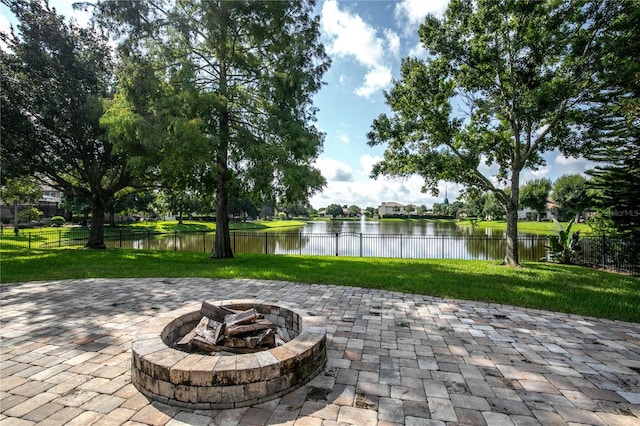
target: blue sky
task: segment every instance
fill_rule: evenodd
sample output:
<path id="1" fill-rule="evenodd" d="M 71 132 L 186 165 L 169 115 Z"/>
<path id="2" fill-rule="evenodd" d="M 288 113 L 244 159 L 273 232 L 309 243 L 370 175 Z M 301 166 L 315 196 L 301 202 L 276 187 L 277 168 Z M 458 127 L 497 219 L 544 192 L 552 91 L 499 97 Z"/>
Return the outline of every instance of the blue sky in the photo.
<path id="1" fill-rule="evenodd" d="M 373 165 L 382 159 L 384 147 L 369 147 L 366 142 L 366 135 L 373 121 L 380 113 L 389 112 L 382 93 L 392 87 L 393 79 L 399 77 L 400 59 L 410 56 L 424 58 L 426 54 L 417 37 L 417 29 L 428 13 L 440 16 L 444 12 L 448 0 L 368 0 L 354 1 L 318 0 L 317 11 L 321 20 L 321 40 L 332 61 L 332 66 L 324 77 L 325 85 L 313 100 L 319 109 L 317 125 L 326 135 L 324 149 L 316 164 L 327 180 L 326 188 L 311 199 L 312 206 L 317 209 L 333 203 L 377 208 L 382 202 L 396 201 L 404 204 L 427 205 L 430 209 L 434 203 L 442 202 L 446 188 L 449 200 L 455 200 L 460 188 L 452 184 L 440 183 L 441 195 L 437 197 L 419 192 L 423 182 L 417 176 L 406 180 L 380 179 L 374 180 L 369 177 Z M 545 155 L 548 165 L 537 172 L 524 171 L 521 176 L 522 183 L 535 178 L 546 177 L 552 180 L 569 173 L 582 173 L 592 166 L 587 160 L 566 158 L 556 152 Z M 70 0 L 50 0 L 50 4 L 65 16 L 72 16 L 80 22 L 86 22 L 87 16 L 72 10 Z M 10 20 L 6 8 L 0 5 L 0 28 L 6 29 Z M 482 171 L 489 177 L 494 171 L 485 166 Z"/>

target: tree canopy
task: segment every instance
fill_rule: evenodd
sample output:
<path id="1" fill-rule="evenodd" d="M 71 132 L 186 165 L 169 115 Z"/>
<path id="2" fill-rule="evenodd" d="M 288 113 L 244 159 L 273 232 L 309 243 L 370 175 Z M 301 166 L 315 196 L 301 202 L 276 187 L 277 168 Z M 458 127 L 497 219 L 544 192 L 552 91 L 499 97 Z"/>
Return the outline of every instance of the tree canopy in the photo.
<path id="1" fill-rule="evenodd" d="M 209 2 L 187 0 L 179 2 L 120 2 L 102 1 L 97 4 L 97 21 L 122 36 L 120 50 L 124 63 L 120 78 L 120 102 L 110 126 L 113 130 L 130 137 L 132 144 L 139 144 L 158 153 L 156 170 L 163 181 L 171 181 L 179 189 L 208 190 L 216 195 L 216 233 L 211 258 L 232 257 L 229 233 L 228 205 L 230 198 L 241 198 L 249 194 L 256 203 L 273 202 L 279 203 L 304 202 L 326 183 L 319 171 L 311 165 L 322 149 L 323 135 L 313 124 L 316 112 L 311 97 L 321 88 L 321 77 L 330 64 L 319 39 L 318 19 L 312 17 L 314 2 L 305 0 L 268 2 L 235 1 Z"/>
<path id="2" fill-rule="evenodd" d="M 591 203 L 588 191 L 588 181 L 584 176 L 577 174 L 570 174 L 559 177 L 554 183 L 552 194 L 553 199 L 563 212 L 568 213 L 575 216 L 575 221 L 577 222 L 581 214 L 585 209 L 589 208 Z"/>
<path id="3" fill-rule="evenodd" d="M 530 208 L 537 212 L 537 220 L 539 221 L 542 213 L 546 210 L 549 196 L 552 188 L 552 184 L 551 180 L 544 178 L 535 179 L 524 184 L 520 189 L 520 203 L 522 206 Z"/>
<path id="4" fill-rule="evenodd" d="M 613 31 L 599 46 L 601 53 L 594 78 L 597 83 L 589 100 L 590 106 L 584 117 L 583 124 L 587 129 L 585 136 L 586 145 L 585 156 L 599 163 L 594 169 L 588 172 L 592 178 L 589 182 L 590 192 L 594 206 L 598 211 L 599 216 L 612 228 L 613 232 L 640 240 L 640 28 L 638 24 L 640 17 L 640 4 L 636 2 L 616 2 L 617 14 L 611 25 Z"/>
<path id="5" fill-rule="evenodd" d="M 428 53 L 427 59 L 407 58 L 402 61 L 400 77 L 385 97 L 393 115 L 382 114 L 374 120 L 368 139 L 370 145 L 387 144 L 383 160 L 374 166 L 373 176 L 387 175 L 405 177 L 416 174 L 424 178 L 424 189 L 436 193 L 438 182 L 442 180 L 463 184 L 468 190 L 490 191 L 503 207 L 507 222 L 505 264 L 519 265 L 517 239 L 517 213 L 519 202 L 520 173 L 526 168 L 535 169 L 545 164 L 541 154 L 557 149 L 567 153 L 576 153 L 580 145 L 580 130 L 573 126 L 590 87 L 597 42 L 606 34 L 613 15 L 609 2 L 593 2 L 577 0 L 558 2 L 525 2 L 513 0 L 451 0 L 443 19 L 428 16 L 419 31 L 420 40 Z"/>
<path id="6" fill-rule="evenodd" d="M 90 30 L 68 23 L 44 2 L 21 0 L 1 0 L 16 16 L 19 23 L 16 32 L 1 35 L 7 49 L 0 50 L 2 91 L 1 151 L 3 170 L 11 175 L 32 175 L 47 180 L 48 184 L 64 192 L 66 197 L 82 197 L 91 204 L 93 220 L 87 247 L 104 249 L 103 230 L 105 206 L 116 192 L 133 184 L 135 179 L 129 166 L 127 153 L 112 139 L 107 136 L 100 123 L 113 83 L 111 52 L 107 43 Z"/>

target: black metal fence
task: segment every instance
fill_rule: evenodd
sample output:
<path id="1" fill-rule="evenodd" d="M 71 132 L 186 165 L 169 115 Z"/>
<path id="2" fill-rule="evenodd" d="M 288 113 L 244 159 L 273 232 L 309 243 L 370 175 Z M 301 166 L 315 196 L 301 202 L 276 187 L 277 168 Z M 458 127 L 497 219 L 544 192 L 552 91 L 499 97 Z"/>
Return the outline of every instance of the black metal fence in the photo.
<path id="1" fill-rule="evenodd" d="M 504 237 L 461 235 L 368 234 L 350 233 L 245 232 L 231 232 L 231 244 L 235 253 L 291 254 L 306 255 L 401 258 L 432 259 L 465 259 L 498 260 L 503 258 L 506 250 L 506 241 Z M 176 231 L 172 232 L 138 231 L 128 228 L 106 228 L 105 233 L 105 246 L 112 248 L 126 248 L 137 249 L 209 252 L 213 245 L 215 231 Z M 623 239 L 604 237 L 582 237 L 580 241 L 581 250 L 575 253 L 573 259 L 575 263 L 620 271 L 640 275 L 640 244 Z M 0 243 L 20 242 L 23 247 L 38 248 L 86 245 L 89 235 L 88 230 L 83 228 L 61 228 L 60 230 L 22 233 L 17 237 L 10 233 L 0 234 Z M 549 243 L 547 236 L 524 235 L 517 238 L 520 261 L 532 261 L 549 260 L 547 247 Z"/>

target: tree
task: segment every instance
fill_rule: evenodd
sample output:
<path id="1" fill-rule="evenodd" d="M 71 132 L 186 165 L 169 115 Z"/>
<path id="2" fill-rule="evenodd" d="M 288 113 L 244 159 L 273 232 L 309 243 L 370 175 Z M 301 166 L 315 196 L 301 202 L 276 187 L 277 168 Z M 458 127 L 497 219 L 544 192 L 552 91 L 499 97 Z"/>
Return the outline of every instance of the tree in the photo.
<path id="1" fill-rule="evenodd" d="M 248 217 L 256 217 L 259 213 L 258 209 L 250 198 L 245 197 L 243 198 L 232 198 L 229 202 L 229 213 L 233 215 L 237 215 L 241 216 L 243 221 L 246 221 Z"/>
<path id="2" fill-rule="evenodd" d="M 372 207 L 366 207 L 365 212 L 368 217 L 371 218 L 373 217 L 378 213 L 376 208 Z"/>
<path id="3" fill-rule="evenodd" d="M 415 207 L 411 204 L 407 204 L 409 205 L 405 206 L 405 212 L 409 215 L 407 216 L 411 217 L 411 212 L 412 214 L 415 210 Z"/>
<path id="4" fill-rule="evenodd" d="M 201 177 L 195 181 L 199 189 L 213 191 L 217 203 L 216 232 L 211 258 L 232 258 L 227 210 L 230 198 L 248 194 L 255 200 L 274 200 L 278 203 L 305 202 L 326 183 L 319 170 L 311 166 L 321 150 L 324 135 L 313 125 L 316 111 L 311 98 L 321 88 L 321 77 L 330 64 L 319 41 L 319 20 L 311 17 L 315 2 L 305 0 L 269 2 L 234 1 L 205 2 L 190 0 L 167 4 L 162 2 L 115 2 L 104 0 L 97 3 L 97 20 L 122 36 L 121 52 L 128 67 L 121 75 L 121 92 L 124 99 L 120 122 L 134 122 L 133 139 L 144 146 L 158 146 L 157 152 L 175 152 L 179 155 L 163 156 L 158 161 L 160 171 L 171 176 L 185 176 L 185 170 L 198 170 Z M 149 128 L 149 132 L 142 133 L 134 128 Z"/>
<path id="5" fill-rule="evenodd" d="M 23 176 L 24 177 L 9 178 L 4 186 L 0 187 L 0 200 L 8 205 L 10 210 L 14 216 L 14 233 L 18 234 L 18 218 L 19 220 L 18 204 L 35 204 L 42 196 L 42 190 L 40 186 L 35 180 L 35 178 Z"/>
<path id="6" fill-rule="evenodd" d="M 466 194 L 465 199 L 464 207 L 465 211 L 469 217 L 484 218 L 483 213 L 484 206 L 486 198 L 486 193 L 481 193 L 474 191 Z"/>
<path id="7" fill-rule="evenodd" d="M 3 114 L 1 133 L 3 166 L 15 174 L 39 175 L 68 197 L 81 197 L 90 202 L 92 209 L 92 223 L 87 248 L 104 248 L 104 217 L 106 205 L 116 192 L 134 184 L 134 177 L 128 165 L 126 153 L 101 129 L 100 122 L 112 84 L 112 70 L 110 47 L 90 30 L 66 23 L 46 2 L 21 0 L 1 0 L 17 16 L 19 33 L 2 34 L 2 39 L 8 47 L 0 52 Z"/>
<path id="8" fill-rule="evenodd" d="M 326 209 L 326 214 L 331 216 L 332 217 L 339 217 L 343 216 L 343 210 L 341 205 L 337 204 L 333 203 L 335 204 L 330 204 Z"/>
<path id="9" fill-rule="evenodd" d="M 353 217 L 360 216 L 361 212 L 361 208 L 356 205 L 352 205 L 347 208 L 347 214 L 349 217 Z"/>
<path id="10" fill-rule="evenodd" d="M 535 179 L 526 183 L 520 188 L 519 201 L 522 206 L 532 208 L 537 214 L 537 221 L 539 221 L 542 214 L 547 208 L 547 198 L 548 198 L 552 188 L 552 184 L 551 180 L 544 178 L 539 179 Z"/>
<path id="11" fill-rule="evenodd" d="M 562 176 L 555 181 L 553 188 L 552 197 L 556 204 L 561 208 L 563 212 L 567 212 L 574 216 L 577 223 L 581 213 L 586 209 L 590 207 L 591 202 L 587 190 L 588 182 L 586 178 L 578 174 L 571 174 Z"/>
<path id="12" fill-rule="evenodd" d="M 111 226 L 115 226 L 115 214 L 128 215 L 137 212 L 144 212 L 149 210 L 152 204 L 156 201 L 157 195 L 155 192 L 149 191 L 138 191 L 133 188 L 129 187 L 115 193 L 104 210 L 109 213 L 109 222 Z"/>
<path id="13" fill-rule="evenodd" d="M 418 215 L 422 216 L 427 212 L 427 208 L 426 205 L 419 205 L 421 206 L 417 207 L 416 211 Z"/>
<path id="14" fill-rule="evenodd" d="M 589 87 L 596 43 L 606 31 L 610 18 L 608 2 L 586 2 L 577 0 L 560 2 L 526 2 L 511 0 L 452 0 L 442 20 L 429 15 L 419 30 L 420 39 L 429 54 L 426 62 L 412 57 L 402 61 L 400 78 L 386 95 L 386 101 L 395 115 L 382 114 L 374 121 L 368 139 L 370 145 L 388 144 L 382 161 L 374 166 L 372 174 L 407 177 L 416 173 L 425 179 L 424 189 L 437 194 L 437 183 L 442 180 L 463 184 L 469 190 L 490 191 L 503 208 L 507 222 L 505 264 L 518 266 L 517 217 L 521 171 L 526 168 L 535 169 L 544 164 L 541 154 L 559 148 L 563 153 L 577 147 L 579 129 L 571 125 Z M 495 180 L 482 173 L 485 165 L 496 167 Z"/>
<path id="15" fill-rule="evenodd" d="M 279 207 L 279 210 L 284 211 L 288 217 L 304 216 L 307 217 L 311 214 L 313 210 L 308 203 L 287 203 Z"/>
<path id="16" fill-rule="evenodd" d="M 612 33 L 600 45 L 601 59 L 594 77 L 599 84 L 592 90 L 591 108 L 586 111 L 583 124 L 589 131 L 584 133 L 588 148 L 585 156 L 600 164 L 592 170 L 587 172 L 591 177 L 588 186 L 597 214 L 613 232 L 640 240 L 640 28 L 637 24 L 640 19 L 640 4 L 636 2 L 616 2 L 615 6 L 621 9 L 617 19 L 611 23 Z"/>

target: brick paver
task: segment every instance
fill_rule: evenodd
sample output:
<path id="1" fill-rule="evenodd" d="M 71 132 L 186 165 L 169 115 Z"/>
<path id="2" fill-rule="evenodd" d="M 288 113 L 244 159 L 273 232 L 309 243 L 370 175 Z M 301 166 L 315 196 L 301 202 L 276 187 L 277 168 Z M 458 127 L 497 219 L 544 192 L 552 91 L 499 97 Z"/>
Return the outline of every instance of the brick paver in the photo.
<path id="1" fill-rule="evenodd" d="M 0 425 L 36 424 L 175 425 L 185 424 L 238 425 L 430 425 L 461 424 L 488 425 L 547 424 L 640 425 L 640 324 L 628 323 L 498 305 L 366 289 L 255 280 L 187 279 L 91 279 L 2 285 L 0 325 Z M 256 406 L 232 410 L 183 409 L 149 401 L 131 385 L 130 375 L 132 335 L 154 317 L 203 300 L 255 298 L 293 303 L 327 317 L 327 365 L 322 373 L 306 385 L 290 394 Z"/>

